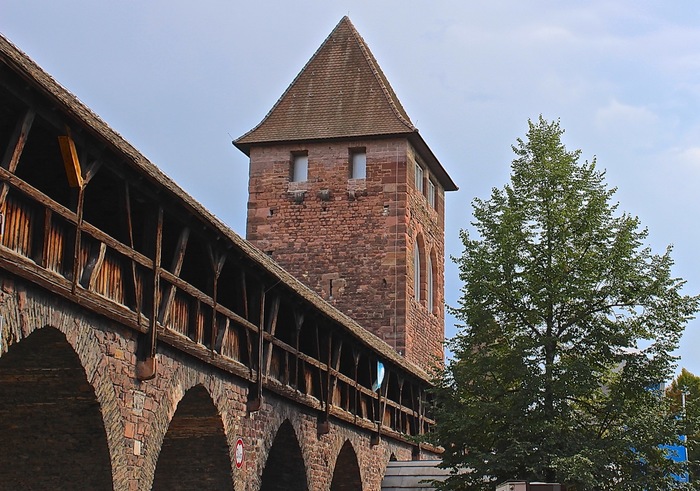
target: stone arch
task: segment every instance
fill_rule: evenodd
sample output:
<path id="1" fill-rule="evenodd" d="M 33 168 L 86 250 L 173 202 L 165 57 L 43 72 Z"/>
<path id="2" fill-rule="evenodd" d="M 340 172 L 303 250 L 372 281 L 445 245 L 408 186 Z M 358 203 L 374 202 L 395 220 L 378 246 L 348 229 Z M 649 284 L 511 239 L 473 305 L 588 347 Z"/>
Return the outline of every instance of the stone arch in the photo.
<path id="1" fill-rule="evenodd" d="M 231 450 L 235 442 L 230 441 L 232 437 L 228 430 L 232 422 L 226 420 L 227 395 L 226 386 L 227 382 L 214 376 L 210 372 L 198 370 L 196 367 L 180 365 L 176 359 L 171 358 L 171 353 L 161 351 L 160 346 L 156 361 L 160 367 L 159 373 L 156 379 L 161 381 L 161 388 L 148 397 L 158 397 L 160 402 L 153 413 L 152 420 L 152 425 L 149 432 L 149 440 L 144 446 L 144 461 L 141 473 L 139 489 L 148 490 L 153 489 L 156 470 L 161 458 L 161 451 L 178 409 L 191 390 L 195 389 L 206 393 L 208 399 L 215 411 L 216 417 L 221 422 L 228 452 L 227 469 L 231 474 L 232 465 Z M 202 392 L 193 394 L 199 399 L 204 399 Z M 170 373 L 167 367 L 173 367 L 178 366 Z M 228 490 L 232 487 L 229 483 Z"/>
<path id="2" fill-rule="evenodd" d="M 307 491 L 308 487 L 305 462 L 300 445 L 293 427 L 289 419 L 285 419 L 278 429 L 268 453 L 264 468 L 262 473 L 260 491 L 281 491 L 285 490 L 296 491 Z"/>
<path id="3" fill-rule="evenodd" d="M 108 344 L 128 343 L 128 339 L 123 338 L 106 329 L 102 318 L 84 312 L 81 308 L 57 298 L 48 296 L 26 286 L 21 282 L 5 277 L 0 277 L 0 315 L 3 319 L 2 342 L 0 356 L 5 356 L 3 350 L 12 349 L 13 343 L 20 343 L 34 333 L 44 329 L 53 329 L 61 332 L 78 358 L 88 383 L 94 391 L 105 429 L 110 456 L 114 490 L 128 487 L 129 471 L 125 451 L 124 423 L 121 411 L 121 403 L 117 395 L 110 370 L 108 354 Z M 120 350 L 124 346 L 116 346 Z"/>
<path id="4" fill-rule="evenodd" d="M 362 480 L 357 455 L 350 441 L 346 440 L 339 453 L 335 463 L 331 484 L 330 491 L 353 491 L 362 490 Z"/>
<path id="5" fill-rule="evenodd" d="M 89 489 L 109 489 L 116 488 L 112 455 L 97 392 L 90 383 L 80 358 L 62 332 L 54 328 L 47 327 L 33 331 L 18 343 L 12 345 L 0 359 L 0 431 L 5 449 L 11 452 L 12 458 L 0 459 L 0 483 L 9 489 L 61 489 L 67 486 Z"/>
<path id="6" fill-rule="evenodd" d="M 209 393 L 202 385 L 197 385 L 187 391 L 179 403 L 163 440 L 155 470 L 152 489 L 156 490 L 223 489 L 233 489 L 233 484 L 229 449 L 224 430 L 223 422 Z"/>

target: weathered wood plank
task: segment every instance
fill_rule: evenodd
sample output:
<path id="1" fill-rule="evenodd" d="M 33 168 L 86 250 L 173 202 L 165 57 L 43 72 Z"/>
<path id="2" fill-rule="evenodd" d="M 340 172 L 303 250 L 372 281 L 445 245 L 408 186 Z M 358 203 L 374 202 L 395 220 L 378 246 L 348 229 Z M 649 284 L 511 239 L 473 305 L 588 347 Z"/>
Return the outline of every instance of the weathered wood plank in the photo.
<path id="1" fill-rule="evenodd" d="M 32 108 L 28 108 L 17 122 L 14 129 L 0 163 L 1 167 L 8 170 L 12 173 L 15 172 L 25 145 L 35 117 L 36 111 Z"/>
<path id="2" fill-rule="evenodd" d="M 273 298 L 271 311 L 268 316 L 266 330 L 273 340 L 275 335 L 281 299 L 278 293 Z M 272 357 L 272 349 L 273 345 L 270 340 L 264 347 L 264 377 L 269 377 L 270 368 Z"/>
<path id="3" fill-rule="evenodd" d="M 178 277 L 181 271 L 182 265 L 184 261 L 184 257 L 190 233 L 190 227 L 184 227 L 180 234 L 170 268 L 174 276 Z M 169 285 L 162 299 L 159 311 L 158 318 L 159 323 L 165 325 L 167 324 L 170 308 L 174 299 L 175 293 L 175 285 Z"/>

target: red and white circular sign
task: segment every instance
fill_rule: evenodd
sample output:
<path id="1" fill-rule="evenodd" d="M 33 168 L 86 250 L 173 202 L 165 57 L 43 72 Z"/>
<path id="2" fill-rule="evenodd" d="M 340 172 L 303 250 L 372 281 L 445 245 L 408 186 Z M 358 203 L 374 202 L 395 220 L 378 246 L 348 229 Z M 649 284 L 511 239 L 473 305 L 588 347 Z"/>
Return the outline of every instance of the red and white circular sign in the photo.
<path id="1" fill-rule="evenodd" d="M 235 460 L 236 468 L 240 469 L 242 467 L 244 459 L 244 447 L 242 439 L 239 438 L 236 443 L 235 448 Z"/>

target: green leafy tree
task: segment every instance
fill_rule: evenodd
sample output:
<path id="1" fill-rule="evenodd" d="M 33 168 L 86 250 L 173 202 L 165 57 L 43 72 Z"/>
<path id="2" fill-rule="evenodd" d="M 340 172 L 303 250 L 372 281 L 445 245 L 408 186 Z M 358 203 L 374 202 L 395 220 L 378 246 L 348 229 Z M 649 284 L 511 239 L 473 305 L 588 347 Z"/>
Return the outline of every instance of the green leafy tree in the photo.
<path id="1" fill-rule="evenodd" d="M 677 413 L 687 416 L 689 427 L 687 431 L 687 441 L 689 465 L 692 480 L 697 482 L 700 478 L 700 378 L 687 370 L 683 368 L 680 375 L 674 380 L 666 390 L 666 395 L 671 399 L 673 408 Z"/>
<path id="2" fill-rule="evenodd" d="M 494 483 L 508 479 L 559 482 L 577 490 L 643 490 L 682 489 L 670 476 L 683 470 L 666 458 L 660 445 L 675 443 L 683 421 L 676 418 L 659 391 L 650 389 L 671 377 L 675 359 L 670 353 L 676 348 L 685 325 L 698 308 L 698 298 L 681 294 L 682 280 L 671 277 L 671 250 L 656 256 L 643 243 L 648 234 L 637 218 L 618 211 L 618 205 L 611 202 L 615 189 L 608 189 L 594 162 L 579 163 L 580 151 L 567 151 L 561 140 L 563 132 L 558 123 L 540 119 L 530 123 L 526 139 L 516 141 L 510 185 L 493 190 L 489 200 L 473 200 L 475 237 L 462 230 L 463 256 L 455 258 L 464 284 L 459 306 L 450 310 L 463 325 L 448 345 L 454 355 L 435 384 L 435 415 L 438 422 L 434 439 L 445 448 L 443 465 L 462 472 L 442 483 L 442 489 L 493 489 Z"/>

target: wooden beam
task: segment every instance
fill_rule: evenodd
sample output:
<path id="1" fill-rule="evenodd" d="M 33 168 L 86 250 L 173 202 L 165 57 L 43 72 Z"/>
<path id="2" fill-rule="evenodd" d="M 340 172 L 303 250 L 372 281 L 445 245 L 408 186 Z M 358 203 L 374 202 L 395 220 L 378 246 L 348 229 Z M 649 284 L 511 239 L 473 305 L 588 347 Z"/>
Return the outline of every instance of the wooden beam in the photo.
<path id="1" fill-rule="evenodd" d="M 329 362 L 331 364 L 334 373 L 338 373 L 340 365 L 342 348 L 343 344 L 343 340 L 341 337 L 336 343 L 335 350 L 333 350 L 333 353 Z M 334 402 L 332 396 L 335 390 L 337 383 L 338 378 L 337 375 L 331 376 L 331 370 L 329 370 L 329 378 L 330 382 L 329 387 L 329 401 L 333 406 Z"/>
<path id="2" fill-rule="evenodd" d="M 157 330 L 157 310 L 159 301 L 160 289 L 160 277 L 158 273 L 161 265 L 164 209 L 159 205 L 158 210 L 155 239 L 155 247 L 153 265 L 153 288 L 152 309 L 150 330 L 151 336 L 151 349 L 150 356 L 155 357 L 156 352 Z"/>
<path id="3" fill-rule="evenodd" d="M 214 342 L 214 344 L 212 348 L 214 352 L 218 353 L 222 353 L 223 344 L 225 337 L 229 330 L 230 324 L 230 320 L 227 316 L 224 319 L 224 324 L 223 328 L 217 330 L 216 336 Z M 216 310 L 212 316 L 216 317 Z"/>
<path id="4" fill-rule="evenodd" d="M 99 159 L 94 159 L 85 168 L 83 180 L 85 184 L 88 184 L 92 178 L 96 175 L 98 171 L 102 166 L 103 162 Z M 125 182 L 129 182 L 126 179 Z"/>
<path id="5" fill-rule="evenodd" d="M 48 264 L 49 254 L 49 240 L 51 231 L 52 217 L 52 212 L 48 207 L 44 209 L 44 219 L 43 242 L 42 253 L 41 266 L 46 268 Z"/>
<path id="6" fill-rule="evenodd" d="M 190 227 L 186 226 L 181 231 L 172 261 L 170 269 L 175 276 L 179 276 L 184 261 L 184 257 L 190 233 Z M 169 319 L 169 311 L 175 296 L 175 286 L 170 285 L 161 302 L 158 318 L 158 322 L 162 325 L 166 326 Z"/>
<path id="7" fill-rule="evenodd" d="M 316 359 L 320 361 L 322 358 L 321 354 L 320 339 L 319 333 L 318 322 L 314 322 L 314 332 L 316 344 Z M 316 372 L 318 376 L 319 394 L 321 402 L 325 402 L 324 391 L 325 389 L 323 381 L 323 374 L 321 369 L 317 367 Z"/>
<path id="8" fill-rule="evenodd" d="M 12 135 L 0 163 L 0 167 L 14 174 L 18 164 L 25 145 L 36 114 L 32 108 L 28 108 L 23 115 L 17 122 Z M 0 211 L 4 212 L 4 205 L 9 189 L 7 182 L 3 182 L 0 188 Z"/>
<path id="9" fill-rule="evenodd" d="M 158 207 L 154 247 L 154 256 L 152 264 L 153 280 L 152 302 L 151 307 L 148 344 L 148 354 L 144 360 L 137 360 L 136 369 L 136 375 L 139 380 L 148 380 L 154 378 L 157 370 L 156 361 L 157 337 L 157 321 L 160 290 L 160 277 L 159 273 L 161 260 L 162 246 L 163 218 L 163 206 Z"/>
<path id="10" fill-rule="evenodd" d="M 73 292 L 74 294 L 79 280 L 80 257 L 81 237 L 83 217 L 84 194 L 85 188 L 81 186 L 78 190 L 78 196 L 76 212 L 77 214 L 77 222 L 75 230 L 75 238 L 73 254 L 73 265 L 72 272 Z"/>
<path id="11" fill-rule="evenodd" d="M 188 336 L 192 338 L 196 342 L 203 345 L 203 329 L 201 313 L 201 301 L 195 298 L 194 302 L 195 306 L 194 311 L 190 313 L 190 317 L 188 329 Z"/>
<path id="12" fill-rule="evenodd" d="M 360 355 L 359 350 L 353 345 L 352 351 L 353 355 L 354 369 L 354 386 L 355 390 L 354 397 L 354 405 L 353 412 L 357 417 L 359 393 L 358 388 L 359 365 L 359 361 Z"/>
<path id="13" fill-rule="evenodd" d="M 129 182 L 124 180 L 123 194 L 125 217 L 124 225 L 128 237 L 130 249 L 135 249 L 131 203 L 130 188 Z M 129 264 L 131 272 L 130 279 L 128 286 L 129 291 L 127 295 L 131 294 L 133 301 L 133 305 L 136 312 L 142 313 L 142 304 L 137 285 L 137 271 L 135 261 L 129 259 Z"/>
<path id="14" fill-rule="evenodd" d="M 299 352 L 300 342 L 300 332 L 304 322 L 304 312 L 295 307 L 294 311 L 295 327 L 295 349 L 297 353 Z M 296 390 L 300 386 L 298 385 L 299 365 L 299 357 L 295 355 L 294 364 L 294 381 L 293 386 Z"/>
<path id="15" fill-rule="evenodd" d="M 83 287 L 93 291 L 94 290 L 99 273 L 104 262 L 106 251 L 106 246 L 104 243 L 100 242 L 96 250 L 92 251 L 86 263 L 81 276 L 80 283 Z"/>
<path id="16" fill-rule="evenodd" d="M 13 173 L 15 172 L 25 145 L 36 114 L 35 109 L 28 108 L 17 122 L 2 158 L 0 164 L 3 168 L 8 170 Z"/>
<path id="17" fill-rule="evenodd" d="M 263 375 L 262 373 L 263 357 L 264 328 L 265 316 L 265 284 L 260 284 L 260 307 L 259 321 L 257 335 L 258 347 L 257 345 L 256 381 L 255 385 L 251 389 L 248 394 L 247 409 L 250 412 L 254 412 L 260 409 L 262 405 Z M 251 360 L 251 365 L 253 364 Z"/>
<path id="18" fill-rule="evenodd" d="M 275 294 L 272 300 L 272 307 L 266 323 L 266 330 L 271 336 L 275 336 L 280 306 L 281 299 L 279 294 Z M 273 344 L 270 342 L 264 346 L 264 372 L 265 378 L 268 378 L 272 359 Z"/>
<path id="19" fill-rule="evenodd" d="M 328 368 L 326 372 L 327 384 L 327 392 L 325 404 L 325 409 L 323 417 L 320 417 L 317 426 L 317 432 L 319 436 L 330 432 L 330 427 L 329 420 L 331 408 L 334 404 L 333 400 L 333 396 L 337 382 L 337 377 L 332 375 L 331 367 L 336 374 L 339 368 L 341 351 L 343 343 L 343 339 L 339 338 L 333 350 L 333 336 L 329 332 L 328 347 Z"/>
<path id="20" fill-rule="evenodd" d="M 371 445 L 377 445 L 381 439 L 384 415 L 386 409 L 388 388 L 390 381 L 390 372 L 388 366 L 385 369 L 385 383 L 378 389 L 377 409 L 378 411 L 376 423 L 376 433 L 373 434 L 370 441 Z"/>
<path id="21" fill-rule="evenodd" d="M 245 271 L 246 270 L 240 269 L 241 292 L 243 307 L 243 315 L 246 321 L 250 321 L 248 306 L 248 300 L 247 283 Z M 249 329 L 245 329 L 246 345 L 246 351 L 248 364 L 251 374 L 253 370 L 253 361 L 252 334 Z"/>
<path id="22" fill-rule="evenodd" d="M 207 242 L 207 250 L 209 254 L 210 263 L 213 273 L 212 300 L 213 304 L 213 309 L 211 323 L 211 344 L 213 350 L 219 340 L 217 329 L 217 313 L 216 308 L 218 304 L 218 281 L 224 266 L 226 259 L 226 253 L 215 249 L 210 242 Z M 223 334 L 221 337 L 221 343 L 223 340 Z"/>
<path id="23" fill-rule="evenodd" d="M 57 136 L 67 179 L 70 187 L 75 188 L 81 188 L 83 185 L 83 181 L 82 172 L 76 149 L 75 144 L 70 134 Z"/>

